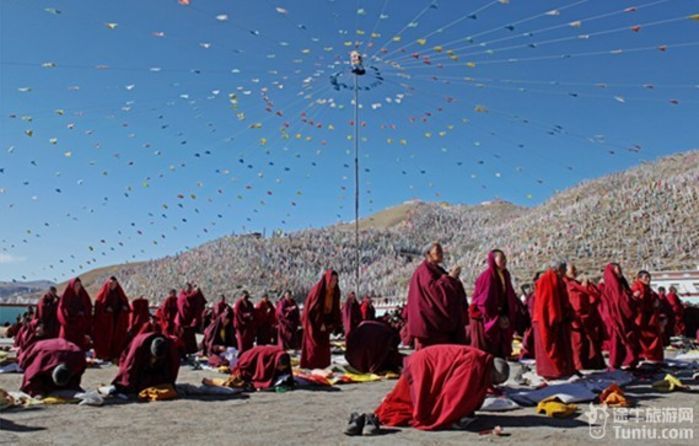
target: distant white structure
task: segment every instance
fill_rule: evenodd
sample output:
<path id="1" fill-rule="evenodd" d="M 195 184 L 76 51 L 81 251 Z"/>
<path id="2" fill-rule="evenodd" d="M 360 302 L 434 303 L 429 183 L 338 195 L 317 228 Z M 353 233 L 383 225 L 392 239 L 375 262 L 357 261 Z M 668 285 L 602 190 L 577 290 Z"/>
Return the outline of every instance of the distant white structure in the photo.
<path id="1" fill-rule="evenodd" d="M 699 264 L 696 270 L 655 271 L 650 272 L 652 280 L 652 288 L 657 291 L 658 287 L 663 287 L 668 291 L 670 286 L 674 286 L 677 290 L 679 296 L 683 302 L 699 304 Z"/>

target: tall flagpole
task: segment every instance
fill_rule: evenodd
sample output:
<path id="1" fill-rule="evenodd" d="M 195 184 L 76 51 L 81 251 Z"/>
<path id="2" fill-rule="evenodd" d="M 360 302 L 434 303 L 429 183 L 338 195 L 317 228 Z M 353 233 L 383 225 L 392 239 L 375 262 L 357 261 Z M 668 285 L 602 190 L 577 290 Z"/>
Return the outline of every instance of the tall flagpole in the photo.
<path id="1" fill-rule="evenodd" d="M 354 76 L 354 122 L 355 130 L 354 134 L 355 176 L 355 295 L 359 298 L 360 258 L 359 221 L 359 124 L 359 97 L 358 78 L 366 73 L 362 63 L 362 56 L 357 50 L 350 52 L 350 59 L 351 69 Z"/>

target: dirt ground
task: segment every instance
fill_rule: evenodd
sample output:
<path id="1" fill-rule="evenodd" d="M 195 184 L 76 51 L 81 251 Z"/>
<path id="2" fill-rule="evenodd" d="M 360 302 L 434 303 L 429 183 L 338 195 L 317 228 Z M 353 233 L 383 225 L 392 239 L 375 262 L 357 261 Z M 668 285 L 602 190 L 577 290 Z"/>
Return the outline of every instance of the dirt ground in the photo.
<path id="1" fill-rule="evenodd" d="M 255 393 L 242 398 L 221 400 L 211 399 L 181 399 L 167 402 L 110 404 L 100 407 L 65 405 L 0 412 L 0 445 L 82 445 L 89 444 L 122 445 L 160 444 L 187 445 L 305 444 L 314 445 L 357 444 L 383 444 L 460 445 L 466 443 L 554 445 L 611 444 L 654 444 L 699 445 L 699 428 L 685 422 L 682 427 L 694 429 L 694 440 L 656 440 L 652 441 L 616 440 L 610 428 L 603 440 L 592 440 L 589 435 L 589 425 L 583 412 L 588 406 L 582 403 L 578 417 L 567 419 L 555 419 L 536 414 L 533 406 L 504 413 L 481 413 L 470 431 L 423 432 L 413 429 L 386 429 L 383 435 L 376 437 L 346 437 L 342 433 L 351 411 L 372 411 L 396 381 L 371 383 L 343 385 L 332 391 L 316 391 L 300 390 L 284 393 Z M 676 392 L 669 394 L 654 393 L 648 384 L 630 385 L 627 390 L 642 408 L 691 407 L 696 415 L 699 411 L 699 393 Z M 112 367 L 88 370 L 83 379 L 83 387 L 90 389 L 109 383 L 117 371 Z M 177 382 L 200 384 L 203 377 L 223 376 L 210 371 L 195 370 L 183 365 Z M 21 382 L 21 374 L 0 374 L 0 388 L 17 391 Z M 480 435 L 480 431 L 500 425 L 509 436 Z M 656 424 L 657 428 L 681 426 L 676 424 Z"/>

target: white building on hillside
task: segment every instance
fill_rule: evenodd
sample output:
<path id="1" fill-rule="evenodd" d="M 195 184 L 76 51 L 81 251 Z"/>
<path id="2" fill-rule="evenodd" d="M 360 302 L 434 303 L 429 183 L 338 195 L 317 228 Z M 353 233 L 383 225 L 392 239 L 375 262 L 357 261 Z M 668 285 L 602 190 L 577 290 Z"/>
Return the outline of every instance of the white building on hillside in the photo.
<path id="1" fill-rule="evenodd" d="M 699 265 L 696 270 L 659 271 L 650 272 L 652 280 L 652 288 L 657 291 L 658 287 L 663 287 L 668 291 L 670 286 L 674 286 L 677 290 L 679 296 L 683 302 L 699 304 Z"/>

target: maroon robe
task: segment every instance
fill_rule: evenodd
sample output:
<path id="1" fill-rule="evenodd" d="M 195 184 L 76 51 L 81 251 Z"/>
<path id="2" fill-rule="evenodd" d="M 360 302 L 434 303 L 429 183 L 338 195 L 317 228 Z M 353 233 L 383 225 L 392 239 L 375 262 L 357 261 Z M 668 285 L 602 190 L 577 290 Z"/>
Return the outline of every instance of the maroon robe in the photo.
<path id="1" fill-rule="evenodd" d="M 635 322 L 636 311 L 631 291 L 625 278 L 617 276 L 614 272 L 614 264 L 608 264 L 604 272 L 604 286 L 602 294 L 607 311 L 602 315 L 610 337 L 609 342 L 610 346 L 609 367 L 614 370 L 623 367 L 635 367 L 638 361 L 638 331 Z"/>
<path id="2" fill-rule="evenodd" d="M 176 324 L 178 309 L 177 303 L 179 299 L 175 296 L 168 296 L 161 304 L 156 313 L 156 319 L 157 319 L 163 334 L 176 337 L 178 336 L 177 323 Z"/>
<path id="3" fill-rule="evenodd" d="M 204 332 L 204 338 L 202 344 L 202 353 L 207 356 L 209 365 L 213 367 L 218 367 L 222 365 L 228 365 L 227 361 L 223 360 L 220 356 L 217 347 L 223 347 L 224 349 L 230 347 L 237 347 L 237 343 L 233 323 L 233 310 L 227 306 L 226 307 L 209 325 Z"/>
<path id="4" fill-rule="evenodd" d="M 674 317 L 674 321 L 673 325 L 674 331 L 671 335 L 678 336 L 684 336 L 685 334 L 684 308 L 681 301 L 677 295 L 677 294 L 673 292 L 669 292 L 667 295 L 667 300 L 671 307 Z"/>
<path id="5" fill-rule="evenodd" d="M 93 330 L 92 337 L 96 357 L 105 360 L 113 360 L 120 356 L 126 344 L 126 338 L 129 322 L 129 302 L 120 284 L 112 291 L 109 287 L 111 281 L 107 280 L 103 285 L 96 297 L 94 307 Z"/>
<path id="6" fill-rule="evenodd" d="M 333 272 L 333 270 L 327 270 L 322 278 L 310 291 L 305 301 L 302 319 L 303 333 L 300 367 L 311 369 L 328 367 L 331 363 L 330 334 L 340 328 L 341 321 L 340 302 L 340 290 L 338 285 L 332 290 L 328 290 Z M 332 297 L 332 308 L 326 308 L 325 302 L 328 297 Z"/>
<path id="7" fill-rule="evenodd" d="M 86 368 L 85 352 L 78 345 L 61 338 L 54 338 L 36 342 L 24 355 L 20 365 L 24 370 L 23 380 L 20 390 L 32 396 L 46 396 L 57 390 L 67 389 L 82 391 L 80 384 L 82 376 Z M 66 365 L 71 373 L 71 378 L 67 385 L 60 388 L 53 383 L 52 374 L 55 367 L 62 363 Z"/>
<path id="8" fill-rule="evenodd" d="M 664 355 L 664 351 L 661 326 L 660 321 L 660 301 L 656 293 L 649 286 L 638 280 L 632 284 L 631 289 L 635 299 L 637 311 L 635 321 L 638 328 L 639 337 L 640 357 L 649 361 L 658 362 L 663 361 Z"/>
<path id="9" fill-rule="evenodd" d="M 576 370 L 604 369 L 606 365 L 602 354 L 601 345 L 602 341 L 598 336 L 598 327 L 601 321 L 596 316 L 596 306 L 589 286 L 584 286 L 576 279 L 564 277 L 564 281 L 566 285 L 570 306 L 573 312 L 573 318 L 571 324 L 571 343 L 574 365 Z"/>
<path id="10" fill-rule="evenodd" d="M 296 303 L 293 299 L 289 300 L 283 297 L 277 305 L 276 312 L 278 334 L 277 338 L 279 347 L 286 350 L 299 348 L 299 336 L 300 312 Z"/>
<path id="11" fill-rule="evenodd" d="M 534 327 L 531 325 L 525 330 L 522 341 L 522 346 L 520 354 L 520 359 L 535 359 L 535 354 Z M 525 304 L 530 320 L 533 318 L 534 310 L 535 292 L 532 291 L 527 295 Z"/>
<path id="12" fill-rule="evenodd" d="M 137 393 L 146 388 L 166 384 L 175 385 L 180 365 L 180 356 L 172 338 L 152 332 L 138 335 L 132 341 L 126 354 L 121 357 L 118 374 L 112 382 L 121 392 L 130 393 Z M 151 360 L 151 341 L 157 337 L 164 337 L 166 345 L 164 357 L 158 362 L 154 364 Z"/>
<path id="13" fill-rule="evenodd" d="M 360 306 L 354 293 L 349 293 L 342 307 L 342 319 L 345 338 L 347 338 L 350 332 L 359 325 L 362 320 L 362 315 Z"/>
<path id="14" fill-rule="evenodd" d="M 129 321 L 129 325 L 127 331 L 124 352 L 128 347 L 128 346 L 135 337 L 140 334 L 152 331 L 160 331 L 160 327 L 155 327 L 151 320 L 149 308 L 149 301 L 142 297 L 140 297 L 131 301 L 131 308 Z"/>
<path id="15" fill-rule="evenodd" d="M 220 315 L 226 308 L 232 308 L 224 301 L 220 300 L 214 304 L 212 311 L 212 318 L 214 319 Z"/>
<path id="16" fill-rule="evenodd" d="M 408 327 L 408 334 L 413 338 L 418 349 L 429 345 L 449 343 L 464 344 L 466 340 L 464 315 L 466 314 L 467 302 L 465 292 L 461 281 L 450 276 L 444 269 L 425 260 L 421 263 L 413 274 L 410 282 L 407 301 Z"/>
<path id="17" fill-rule="evenodd" d="M 658 298 L 660 303 L 659 308 L 659 318 L 661 327 L 663 342 L 663 346 L 669 346 L 671 337 L 674 336 L 674 313 L 665 293 L 663 292 L 658 292 Z"/>
<path id="18" fill-rule="evenodd" d="M 346 340 L 346 346 L 345 357 L 351 367 L 361 373 L 378 373 L 390 371 L 398 372 L 402 365 L 403 357 L 399 352 L 398 347 L 400 343 L 399 333 L 387 324 L 379 321 L 363 321 L 357 328 L 350 332 Z"/>
<path id="19" fill-rule="evenodd" d="M 367 297 L 365 297 L 361 304 L 360 310 L 361 312 L 361 316 L 363 321 L 372 320 L 376 320 L 376 311 L 374 306 L 371 300 Z"/>
<path id="20" fill-rule="evenodd" d="M 255 317 L 255 308 L 253 303 L 248 298 L 247 300 L 242 297 L 234 304 L 234 323 L 237 339 L 238 349 L 241 354 L 246 351 L 253 348 L 256 334 Z"/>
<path id="21" fill-rule="evenodd" d="M 51 294 L 52 293 L 46 292 L 39 301 L 37 307 L 37 311 L 35 317 L 43 327 L 44 332 L 46 339 L 58 337 L 59 331 L 59 324 L 57 315 L 58 305 L 58 297 Z"/>
<path id="22" fill-rule="evenodd" d="M 79 346 L 84 350 L 89 349 L 89 342 L 87 338 L 92 330 L 92 303 L 88 294 L 84 287 L 81 287 L 80 292 L 76 293 L 74 286 L 76 279 L 71 279 L 59 301 L 57 315 L 60 326 L 59 336 Z"/>
<path id="23" fill-rule="evenodd" d="M 274 305 L 269 301 L 260 300 L 255 307 L 255 323 L 257 335 L 256 340 L 256 345 L 269 345 L 276 344 L 276 324 L 277 324 Z"/>
<path id="24" fill-rule="evenodd" d="M 288 370 L 281 372 L 277 370 L 280 361 L 285 357 L 287 365 L 291 363 L 287 352 L 278 346 L 266 345 L 254 347 L 240 355 L 237 363 L 231 374 L 238 377 L 258 390 L 271 388 L 275 383 L 275 380 L 283 374 L 287 374 L 291 377 L 291 370 L 290 365 Z"/>
<path id="25" fill-rule="evenodd" d="M 177 300 L 177 306 L 178 310 L 176 320 L 177 329 L 180 336 L 180 341 L 183 347 L 185 355 L 197 352 L 196 333 L 202 325 L 203 313 L 206 305 L 206 301 L 201 291 L 197 288 L 190 292 L 182 290 Z"/>

